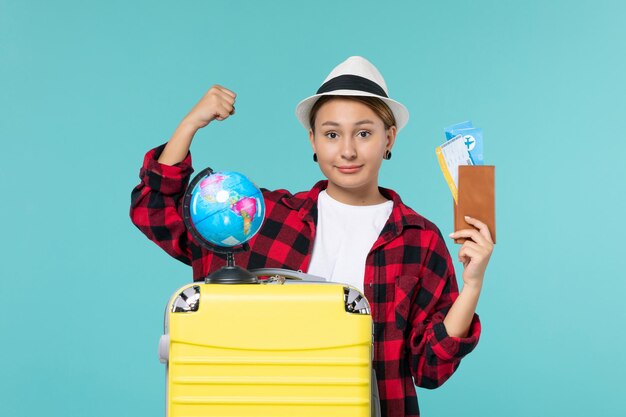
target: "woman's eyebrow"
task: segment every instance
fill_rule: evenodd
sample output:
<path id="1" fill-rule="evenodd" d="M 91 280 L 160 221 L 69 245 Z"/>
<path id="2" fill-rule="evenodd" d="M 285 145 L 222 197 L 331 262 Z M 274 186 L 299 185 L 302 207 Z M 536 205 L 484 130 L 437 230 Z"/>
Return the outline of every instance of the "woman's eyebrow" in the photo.
<path id="1" fill-rule="evenodd" d="M 366 124 L 374 124 L 374 122 L 368 119 L 367 119 L 356 122 L 356 123 L 353 125 L 358 126 Z M 336 122 L 332 121 L 326 121 L 321 124 L 321 126 L 340 126 L 340 124 Z"/>

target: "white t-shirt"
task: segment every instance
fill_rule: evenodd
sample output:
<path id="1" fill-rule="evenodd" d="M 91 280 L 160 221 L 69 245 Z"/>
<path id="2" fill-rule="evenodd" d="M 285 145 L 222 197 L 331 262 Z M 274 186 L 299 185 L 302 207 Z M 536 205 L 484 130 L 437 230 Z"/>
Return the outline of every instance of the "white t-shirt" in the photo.
<path id="1" fill-rule="evenodd" d="M 335 200 L 327 194 L 325 190 L 319 194 L 317 206 L 318 210 L 318 215 L 316 232 L 310 265 L 308 269 L 308 273 L 326 278 L 331 281 L 350 284 L 363 292 L 365 265 L 366 257 L 392 212 L 393 202 L 389 201 L 376 205 L 362 206 L 355 206 L 342 203 Z"/>

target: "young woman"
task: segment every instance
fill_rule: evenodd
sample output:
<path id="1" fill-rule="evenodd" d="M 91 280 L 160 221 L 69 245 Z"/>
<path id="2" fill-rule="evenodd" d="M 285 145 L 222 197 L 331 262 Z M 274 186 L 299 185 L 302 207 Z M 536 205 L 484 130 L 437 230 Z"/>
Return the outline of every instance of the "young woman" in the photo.
<path id="1" fill-rule="evenodd" d="M 341 282 L 347 282 L 361 289 L 370 302 L 374 324 L 374 359 L 383 416 L 404 417 L 420 416 L 414 385 L 435 389 L 448 379 L 457 368 L 461 359 L 476 346 L 480 332 L 480 323 L 475 311 L 493 244 L 488 227 L 477 219 L 467 218 L 467 222 L 477 228 L 454 232 L 450 238 L 468 238 L 459 251 L 459 259 L 464 265 L 462 290 L 459 294 L 451 258 L 438 228 L 404 204 L 396 192 L 378 186 L 378 174 L 383 160 L 390 159 L 397 132 L 408 122 L 408 112 L 404 106 L 388 97 L 386 85 L 378 70 L 363 57 L 351 57 L 333 69 L 316 94 L 302 101 L 295 112 L 308 131 L 314 159 L 327 179 L 316 184 L 308 191 L 292 194 L 285 190 L 263 190 L 266 207 L 265 221 L 259 233 L 249 241 L 251 251 L 235 254 L 236 264 L 249 269 L 266 267 L 300 270 Z M 131 218 L 139 229 L 175 258 L 192 266 L 194 279 L 198 280 L 225 264 L 224 256 L 207 251 L 197 244 L 186 229 L 180 213 L 181 201 L 192 171 L 189 147 L 196 132 L 215 120 L 222 121 L 235 114 L 236 93 L 215 84 L 181 122 L 168 143 L 147 152 L 140 173 L 141 182 L 132 192 Z"/>

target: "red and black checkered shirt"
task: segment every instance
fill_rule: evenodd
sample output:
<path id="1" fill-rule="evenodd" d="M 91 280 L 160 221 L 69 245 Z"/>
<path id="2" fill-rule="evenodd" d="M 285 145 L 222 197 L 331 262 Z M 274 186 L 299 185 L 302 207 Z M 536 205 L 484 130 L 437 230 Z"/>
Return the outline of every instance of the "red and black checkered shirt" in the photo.
<path id="1" fill-rule="evenodd" d="M 393 202 L 392 213 L 366 258 L 364 282 L 365 295 L 370 302 L 374 325 L 374 367 L 377 375 L 382 415 L 389 417 L 419 417 L 419 408 L 414 385 L 431 389 L 440 386 L 454 373 L 463 357 L 476 347 L 481 329 L 479 319 L 475 314 L 467 338 L 450 337 L 442 321 L 459 293 L 451 259 L 443 238 L 436 226 L 403 204 L 399 196 L 391 190 L 380 188 L 381 193 Z M 192 266 L 194 280 L 198 280 L 226 264 L 225 256 L 205 250 L 195 242 L 186 228 L 181 215 L 182 198 L 192 172 L 190 155 L 182 162 L 173 166 L 159 164 L 157 160 L 162 150 L 162 146 L 147 152 L 140 173 L 141 183 L 132 191 L 131 220 L 144 234 L 176 259 Z M 292 194 L 285 190 L 262 190 L 266 207 L 266 217 L 261 229 L 249 242 L 250 251 L 235 254 L 235 263 L 245 268 L 280 268 L 307 271 L 311 256 L 316 228 L 318 195 L 328 183 L 321 180 L 309 191 Z"/>

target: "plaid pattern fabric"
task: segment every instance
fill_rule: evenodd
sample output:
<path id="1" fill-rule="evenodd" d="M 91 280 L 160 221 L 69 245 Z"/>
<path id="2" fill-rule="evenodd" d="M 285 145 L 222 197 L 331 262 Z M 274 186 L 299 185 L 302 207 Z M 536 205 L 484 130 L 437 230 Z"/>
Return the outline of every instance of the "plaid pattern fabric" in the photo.
<path id="1" fill-rule="evenodd" d="M 367 257 L 364 281 L 365 295 L 370 301 L 374 323 L 374 367 L 377 373 L 382 415 L 388 417 L 419 417 L 419 408 L 414 385 L 430 389 L 438 387 L 452 375 L 465 355 L 472 351 L 478 341 L 481 327 L 477 314 L 473 319 L 467 338 L 449 337 L 443 323 L 446 313 L 458 295 L 458 289 L 451 259 L 443 238 L 436 226 L 407 207 L 393 190 L 381 188 L 383 195 L 394 202 L 392 213 Z M 175 166 L 160 165 L 157 160 L 164 146 L 160 146 L 147 153 L 140 174 L 141 183 L 132 191 L 131 220 L 144 234 L 176 259 L 192 266 L 194 281 L 227 264 L 225 256 L 207 251 L 194 242 L 181 217 L 182 198 L 192 172 L 191 155 Z M 250 251 L 235 254 L 235 264 L 249 269 L 267 267 L 307 271 L 310 260 L 316 227 L 318 193 L 326 188 L 327 181 L 320 181 L 311 190 L 293 195 L 285 190 L 263 190 L 266 207 L 266 219 L 258 234 L 249 241 Z"/>

